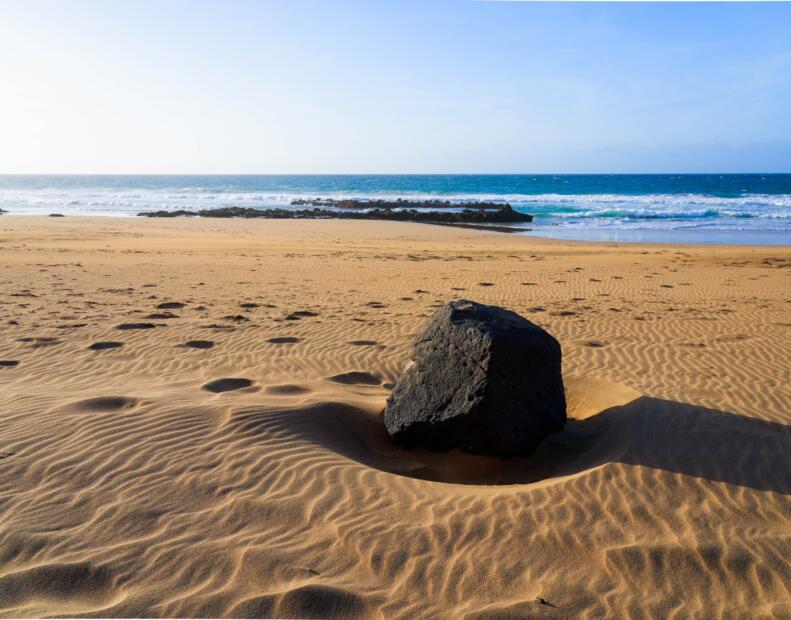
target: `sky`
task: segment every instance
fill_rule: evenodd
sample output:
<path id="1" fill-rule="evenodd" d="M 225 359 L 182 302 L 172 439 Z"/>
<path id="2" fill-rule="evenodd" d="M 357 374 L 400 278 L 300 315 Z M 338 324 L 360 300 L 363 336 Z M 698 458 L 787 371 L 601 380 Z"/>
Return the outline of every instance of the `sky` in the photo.
<path id="1" fill-rule="evenodd" d="M 561 3 L 385 0 L 181 1 L 0 0 L 0 173 L 498 173 L 791 172 L 791 3 Z"/>

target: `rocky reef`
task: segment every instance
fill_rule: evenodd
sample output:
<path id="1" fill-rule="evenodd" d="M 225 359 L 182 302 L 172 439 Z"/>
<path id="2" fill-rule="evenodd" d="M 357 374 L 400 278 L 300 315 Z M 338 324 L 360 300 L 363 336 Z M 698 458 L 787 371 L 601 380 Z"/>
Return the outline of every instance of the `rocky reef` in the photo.
<path id="1" fill-rule="evenodd" d="M 191 216 L 223 218 L 315 219 L 390 220 L 455 225 L 527 223 L 532 221 L 532 216 L 514 211 L 509 204 L 497 204 L 487 208 L 480 207 L 470 209 L 468 204 L 461 211 L 433 211 L 399 207 L 398 209 L 373 206 L 376 202 L 370 202 L 363 211 L 359 206 L 354 210 L 343 210 L 339 207 L 329 208 L 297 209 L 258 209 L 246 207 L 227 207 L 195 211 L 182 210 L 141 212 L 138 216 L 151 217 L 170 217 Z"/>

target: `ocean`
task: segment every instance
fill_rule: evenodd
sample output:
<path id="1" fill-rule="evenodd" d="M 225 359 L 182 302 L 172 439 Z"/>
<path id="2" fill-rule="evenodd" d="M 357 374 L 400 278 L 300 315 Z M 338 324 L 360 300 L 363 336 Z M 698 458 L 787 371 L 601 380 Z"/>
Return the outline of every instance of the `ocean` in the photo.
<path id="1" fill-rule="evenodd" d="M 142 211 L 216 208 L 230 205 L 260 208 L 287 207 L 295 198 L 439 198 L 463 201 L 500 201 L 510 203 L 515 209 L 534 215 L 534 223 L 524 226 L 524 234 L 570 239 L 627 242 L 636 241 L 791 245 L 791 174 L 665 174 L 657 175 L 0 175 L 0 208 L 14 214 L 40 214 L 133 216 Z"/>

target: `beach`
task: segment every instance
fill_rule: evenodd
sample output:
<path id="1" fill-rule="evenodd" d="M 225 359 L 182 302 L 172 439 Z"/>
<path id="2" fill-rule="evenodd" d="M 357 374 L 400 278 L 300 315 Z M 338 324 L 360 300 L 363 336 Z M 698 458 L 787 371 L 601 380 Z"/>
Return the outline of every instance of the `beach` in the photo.
<path id="1" fill-rule="evenodd" d="M 0 616 L 440 618 L 791 617 L 791 247 L 585 243 L 402 222 L 173 219 L 17 216 L 5 214 L 0 223 Z M 412 340 L 438 307 L 460 297 L 511 309 L 551 332 L 561 343 L 569 420 L 565 431 L 549 436 L 531 458 L 504 459 L 401 448 L 388 439 L 379 415 L 410 356 Z"/>
<path id="2" fill-rule="evenodd" d="M 433 201 L 447 201 L 458 207 L 441 210 L 451 214 L 483 202 L 492 207 L 509 208 L 531 218 L 525 222 L 499 217 L 496 223 L 509 225 L 518 234 L 581 241 L 754 245 L 791 245 L 791 174 L 758 174 L 392 174 L 134 175 L 16 175 L 0 174 L 0 209 L 12 215 L 92 215 L 117 216 L 188 213 L 235 212 L 239 215 L 269 211 L 276 217 L 318 205 L 334 205 L 325 216 L 340 217 L 349 209 L 340 207 L 345 202 L 357 202 L 357 213 L 369 211 L 387 201 L 406 201 L 425 214 Z M 389 216 L 410 207 L 397 207 Z"/>

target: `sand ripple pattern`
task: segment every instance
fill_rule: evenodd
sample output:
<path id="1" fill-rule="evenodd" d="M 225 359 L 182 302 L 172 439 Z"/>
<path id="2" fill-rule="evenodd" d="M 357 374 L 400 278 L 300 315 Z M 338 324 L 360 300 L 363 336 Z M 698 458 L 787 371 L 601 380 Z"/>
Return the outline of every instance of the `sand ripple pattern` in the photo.
<path id="1" fill-rule="evenodd" d="M 415 225 L 327 222 L 137 222 L 29 223 L 4 216 L 0 345 L 0 377 L 0 613 L 4 617 L 78 616 L 412 618 L 791 617 L 791 443 L 789 250 L 591 246 L 537 241 Z M 410 339 L 438 304 L 459 295 L 508 306 L 550 329 L 562 341 L 570 415 L 568 429 L 547 439 L 532 458 L 509 460 L 401 449 L 389 441 L 378 418 L 391 385 L 408 359 Z M 148 329 L 116 330 L 161 310 L 164 303 L 178 314 Z"/>

